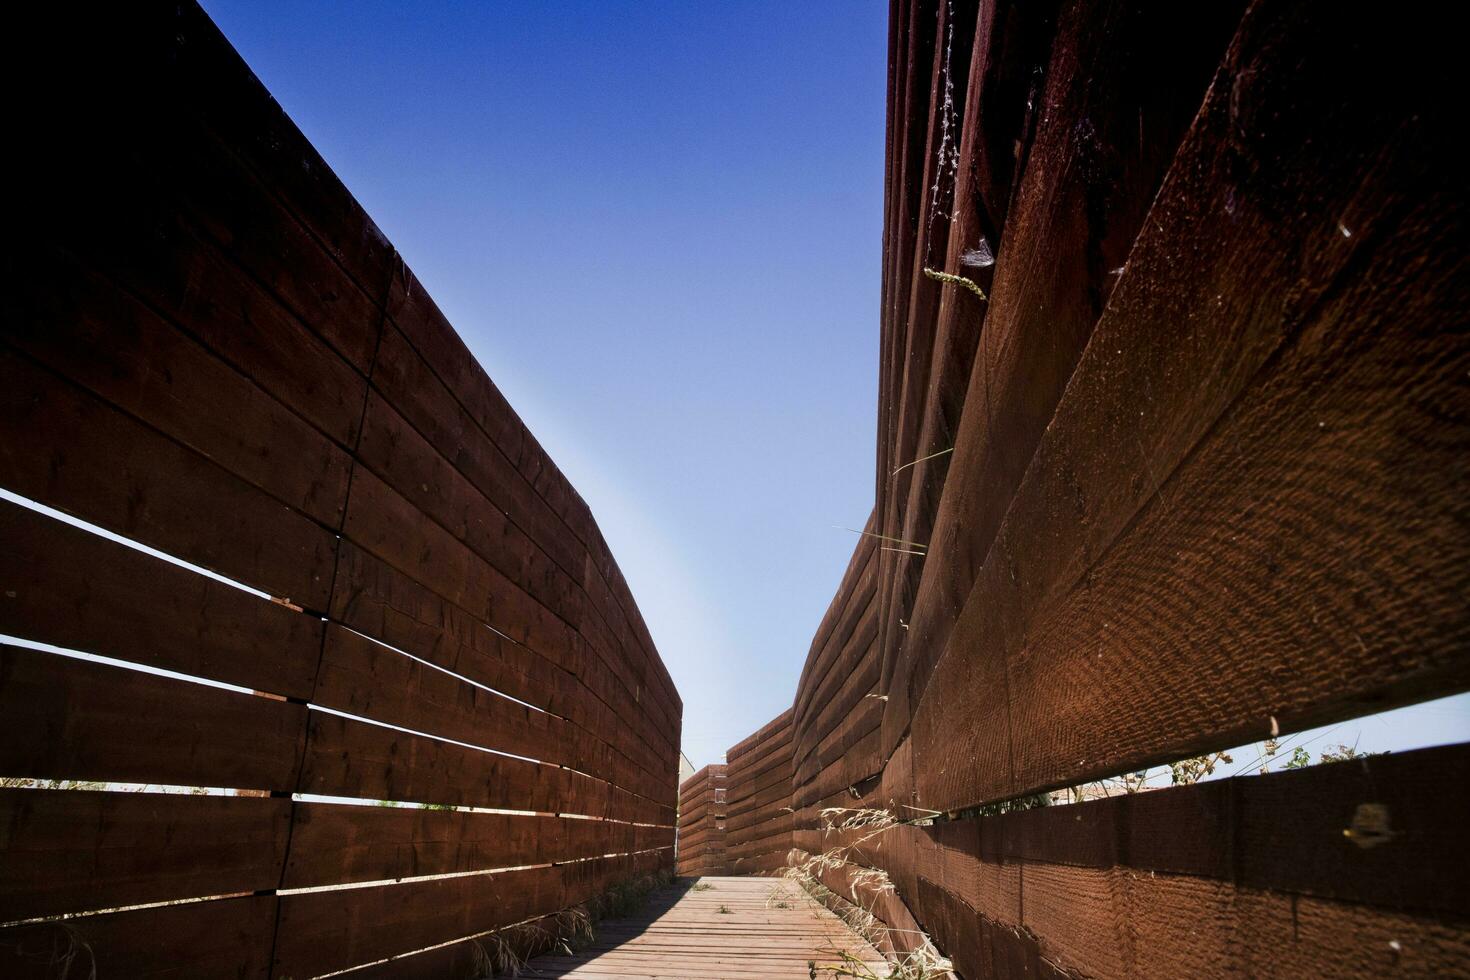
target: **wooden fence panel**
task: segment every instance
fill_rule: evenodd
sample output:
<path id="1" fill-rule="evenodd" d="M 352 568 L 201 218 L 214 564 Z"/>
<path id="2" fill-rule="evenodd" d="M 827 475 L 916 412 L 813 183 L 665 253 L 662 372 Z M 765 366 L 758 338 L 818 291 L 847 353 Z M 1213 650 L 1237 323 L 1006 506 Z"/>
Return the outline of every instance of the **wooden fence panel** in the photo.
<path id="1" fill-rule="evenodd" d="M 1470 960 L 1459 824 L 1464 745 L 1003 814 L 1010 800 L 1470 688 L 1465 594 L 1470 563 L 1464 337 L 1466 196 L 1455 171 L 1448 73 L 1422 21 L 1385 23 L 1370 10 L 1230 0 L 1185 8 L 1145 3 L 944 4 L 897 0 L 892 10 L 875 513 L 814 639 L 793 698 L 789 858 L 772 846 L 788 838 L 771 772 L 780 719 L 730 749 L 727 859 L 735 872 L 763 873 L 819 852 L 824 901 L 861 905 L 885 928 L 876 945 L 896 957 L 927 936 L 964 976 L 1458 975 Z M 829 828 L 847 817 L 898 821 L 886 830 Z M 986 295 L 926 277 L 925 268 L 965 277 Z"/>
<path id="2" fill-rule="evenodd" d="M 788 709 L 753 735 L 727 752 L 726 774 L 725 851 L 729 873 L 742 874 L 770 871 L 783 865 L 791 845 L 792 812 L 790 805 L 792 770 L 792 711 Z"/>
<path id="3" fill-rule="evenodd" d="M 715 764 L 703 767 L 680 786 L 677 872 L 681 875 L 723 875 L 728 873 L 725 855 L 726 765 Z"/>
<path id="4" fill-rule="evenodd" d="M 4 827 L 5 874 L 0 877 L 0 922 L 80 910 L 114 908 L 182 898 L 271 890 L 279 883 L 291 824 L 291 801 L 283 798 L 214 796 L 31 789 L 0 789 L 0 826 Z"/>
<path id="5" fill-rule="evenodd" d="M 170 976 L 303 977 L 384 960 L 413 971 L 473 970 L 472 936 L 524 921 L 544 922 L 631 879 L 672 872 L 681 702 L 591 513 L 492 384 L 388 242 L 196 5 L 150 2 L 123 9 L 37 13 L 33 69 L 59 80 L 19 109 L 23 200 L 7 243 L 0 351 L 0 488 L 162 553 L 162 558 L 17 504 L 0 502 L 0 632 L 24 642 L 0 644 L 0 947 L 0 974 Z M 197 574 L 196 565 L 248 589 Z"/>

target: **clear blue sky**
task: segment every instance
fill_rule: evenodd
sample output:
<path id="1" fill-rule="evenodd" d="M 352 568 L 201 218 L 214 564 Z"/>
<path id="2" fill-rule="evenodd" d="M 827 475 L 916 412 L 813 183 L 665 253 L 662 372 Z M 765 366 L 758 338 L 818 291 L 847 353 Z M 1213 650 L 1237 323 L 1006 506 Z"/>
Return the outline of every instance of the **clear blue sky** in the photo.
<path id="1" fill-rule="evenodd" d="M 682 696 L 686 752 L 700 766 L 789 706 L 808 645 L 857 537 L 832 525 L 861 527 L 872 504 L 877 375 L 887 4 L 878 0 L 819 3 L 332 3 L 204 0 L 208 13 L 400 251 L 510 401 L 587 500 L 627 577 Z"/>
<path id="2" fill-rule="evenodd" d="M 873 500 L 887 4 L 881 0 L 786 3 L 318 3 L 277 0 L 203 0 L 210 15 L 398 248 L 503 391 L 591 506 L 636 596 L 685 703 L 684 747 L 696 766 L 719 760 L 725 749 L 789 706 L 810 639 L 838 583 L 856 537 L 832 526 L 861 527 Z M 1341 741 L 1374 751 L 1470 739 L 1470 695 L 1299 735 L 1314 752 Z M 1250 766 L 1248 751 L 1227 772 Z"/>

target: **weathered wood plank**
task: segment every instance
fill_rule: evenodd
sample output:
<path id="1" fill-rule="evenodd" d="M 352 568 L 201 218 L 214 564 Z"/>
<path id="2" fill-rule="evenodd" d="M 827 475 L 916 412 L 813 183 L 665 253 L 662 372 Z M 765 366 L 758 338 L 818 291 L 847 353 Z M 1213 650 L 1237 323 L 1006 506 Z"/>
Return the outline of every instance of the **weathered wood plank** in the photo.
<path id="1" fill-rule="evenodd" d="M 284 887 L 293 888 L 484 870 L 582 859 L 672 847 L 673 830 L 625 823 L 544 816 L 304 803 L 294 807 L 291 856 L 285 871 Z"/>
<path id="2" fill-rule="evenodd" d="M 0 621 L 0 633 L 302 699 L 311 697 L 320 651 L 321 621 L 25 508 L 0 501 Z"/>
<path id="3" fill-rule="evenodd" d="M 0 969 L 17 980 L 55 980 L 59 976 L 112 976 L 145 978 L 149 980 L 249 980 L 271 976 L 271 953 L 277 917 L 277 899 L 273 896 L 246 896 L 125 911 L 0 930 Z"/>
<path id="4" fill-rule="evenodd" d="M 1408 38 L 1380 35 L 1356 18 L 1325 38 L 1304 10 L 1257 7 L 1247 20 L 1173 169 L 1105 314 L 1012 504 L 915 718 L 914 741 L 923 804 L 940 809 L 968 805 L 1264 736 L 1274 715 L 1285 731 L 1464 688 L 1465 604 L 1464 428 L 1445 421 L 1464 414 L 1462 395 L 1467 346 L 1451 326 L 1465 302 L 1463 264 L 1448 244 L 1465 220 L 1463 196 L 1446 163 L 1453 125 L 1433 97 L 1435 62 L 1417 60 Z M 959 727 L 945 717 L 1004 717 L 1006 691 L 1018 708 L 1015 773 L 1003 725 Z M 1369 51 L 1407 68 L 1390 86 L 1368 84 L 1354 59 Z M 1241 246 L 1272 241 L 1242 285 Z M 1147 709 L 1122 688 L 1149 676 Z M 1120 703 L 1142 722 L 1136 732 L 1117 730 Z M 1208 700 L 1192 696 L 1202 675 L 1215 677 Z M 1362 264 L 1369 252 L 1387 258 L 1365 279 Z M 1212 625 L 1210 636 L 1188 634 L 1196 623 Z M 1039 720 L 1063 699 L 1068 711 Z M 1229 212 L 1228 235 L 1212 219 Z"/>
<path id="5" fill-rule="evenodd" d="M 174 900 L 273 889 L 280 883 L 291 819 L 291 802 L 285 798 L 205 796 L 68 790 L 0 789 L 0 922 Z"/>
<path id="6" fill-rule="evenodd" d="M 0 646 L 0 718 L 4 719 L 5 738 L 0 739 L 0 771 L 10 776 L 290 791 L 295 788 L 305 730 L 306 707 L 280 700 L 243 694 L 151 674 L 4 644 Z"/>
<path id="7" fill-rule="evenodd" d="M 117 286 L 88 271 L 58 249 L 40 248 L 29 250 L 12 268 L 17 284 L 0 303 L 0 313 L 7 321 L 5 341 L 106 401 L 206 457 L 304 515 L 332 528 L 340 524 L 346 496 L 349 465 L 347 453 L 239 372 Z"/>
<path id="8" fill-rule="evenodd" d="M 0 486 L 265 591 L 313 609 L 324 609 L 331 580 L 335 539 L 331 532 L 269 497 L 199 454 L 163 436 L 18 354 L 0 347 Z"/>
<path id="9" fill-rule="evenodd" d="M 380 800 L 445 804 L 574 814 L 671 826 L 675 822 L 672 809 L 580 773 L 321 712 L 312 712 L 306 753 L 302 767 L 300 792 Z"/>

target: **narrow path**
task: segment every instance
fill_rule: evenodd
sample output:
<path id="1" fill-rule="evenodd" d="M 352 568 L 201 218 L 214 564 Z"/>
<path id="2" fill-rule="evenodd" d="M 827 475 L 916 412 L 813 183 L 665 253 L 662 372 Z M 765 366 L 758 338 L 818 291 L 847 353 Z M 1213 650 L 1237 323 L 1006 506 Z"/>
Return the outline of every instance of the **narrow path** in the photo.
<path id="1" fill-rule="evenodd" d="M 575 977 L 584 980 L 654 980 L 756 980 L 760 978 L 808 979 L 810 963 L 814 962 L 821 976 L 831 976 L 820 968 L 839 962 L 838 952 L 844 950 L 870 965 L 878 976 L 883 975 L 883 957 L 835 916 L 796 887 L 780 879 L 748 877 L 681 878 L 677 883 L 650 896 L 649 905 L 635 917 L 599 923 L 595 942 L 574 956 L 545 956 L 532 959 L 522 975 L 537 978 Z"/>

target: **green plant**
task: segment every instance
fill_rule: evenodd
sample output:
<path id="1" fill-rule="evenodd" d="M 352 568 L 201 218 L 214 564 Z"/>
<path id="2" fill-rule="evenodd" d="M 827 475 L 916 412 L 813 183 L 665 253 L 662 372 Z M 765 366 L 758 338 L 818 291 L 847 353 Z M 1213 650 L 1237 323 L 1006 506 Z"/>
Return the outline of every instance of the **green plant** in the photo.
<path id="1" fill-rule="evenodd" d="M 697 892 L 713 890 L 714 886 L 710 883 L 701 881 L 692 886 L 691 890 Z"/>
<path id="2" fill-rule="evenodd" d="M 1304 747 L 1298 746 L 1293 751 L 1291 758 L 1284 764 L 1283 768 L 1288 769 L 1299 769 L 1307 767 L 1311 764 L 1311 758 L 1310 754 Z"/>
<path id="3" fill-rule="evenodd" d="M 733 914 L 732 910 L 722 903 L 717 909 L 717 913 L 722 914 Z"/>

